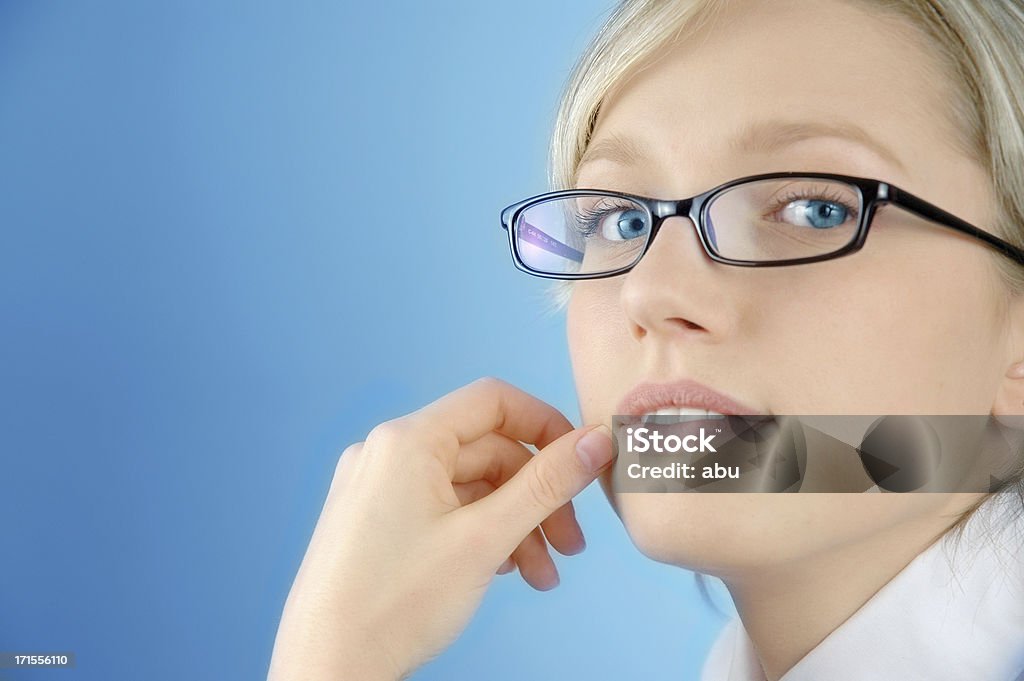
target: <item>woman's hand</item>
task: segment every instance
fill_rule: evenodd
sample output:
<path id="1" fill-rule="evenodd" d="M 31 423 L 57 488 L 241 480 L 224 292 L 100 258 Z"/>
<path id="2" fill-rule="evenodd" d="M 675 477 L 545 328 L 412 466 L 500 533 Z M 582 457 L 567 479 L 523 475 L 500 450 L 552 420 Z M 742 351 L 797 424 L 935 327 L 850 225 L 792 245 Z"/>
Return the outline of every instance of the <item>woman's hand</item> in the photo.
<path id="1" fill-rule="evenodd" d="M 358 679 L 364 681 L 401 679 L 452 643 L 466 626 L 495 574 L 519 567 L 522 576 L 533 588 L 549 589 L 559 582 L 547 543 L 564 554 L 578 553 L 586 546 L 569 500 L 587 486 L 614 458 L 607 427 L 574 430 L 568 420 L 553 407 L 498 379 L 485 378 L 463 387 L 417 411 L 373 428 L 365 442 L 352 445 L 342 454 L 321 515 L 285 605 L 270 666 L 269 681 Z M 540 451 L 534 456 L 523 442 L 535 445 Z"/>

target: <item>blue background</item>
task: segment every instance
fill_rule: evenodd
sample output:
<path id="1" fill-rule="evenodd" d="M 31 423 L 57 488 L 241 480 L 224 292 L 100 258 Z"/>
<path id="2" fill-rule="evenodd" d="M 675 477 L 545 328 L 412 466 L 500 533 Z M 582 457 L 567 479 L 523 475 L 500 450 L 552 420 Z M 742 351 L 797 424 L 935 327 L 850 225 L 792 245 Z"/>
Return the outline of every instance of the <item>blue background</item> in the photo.
<path id="1" fill-rule="evenodd" d="M 497 375 L 553 404 L 579 423 L 561 315 L 544 315 L 545 284 L 513 270 L 498 218 L 500 207 L 545 188 L 546 149 L 559 91 L 577 54 L 610 8 L 609 0 L 486 2 L 37 2 L 0 0 L 0 457 L 0 650 L 68 650 L 78 654 L 77 670 L 0 671 L 0 679 L 263 679 L 282 605 L 320 509 L 339 453 L 380 421 L 406 413 L 481 375 Z M 576 501 L 590 548 L 577 558 L 557 557 L 563 584 L 551 593 L 534 592 L 515 575 L 498 579 L 464 635 L 415 679 L 693 679 L 723 618 L 702 602 L 690 573 L 651 562 L 636 552 L 595 484 Z"/>

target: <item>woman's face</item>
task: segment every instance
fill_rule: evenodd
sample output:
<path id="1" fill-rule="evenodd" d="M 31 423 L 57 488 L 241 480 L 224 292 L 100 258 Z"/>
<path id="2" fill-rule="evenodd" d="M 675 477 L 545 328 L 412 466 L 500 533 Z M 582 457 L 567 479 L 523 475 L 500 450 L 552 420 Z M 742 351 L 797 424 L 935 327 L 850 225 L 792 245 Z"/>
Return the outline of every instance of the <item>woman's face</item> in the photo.
<path id="1" fill-rule="evenodd" d="M 774 268 L 740 268 L 714 263 L 702 251 L 692 222 L 680 217 L 667 220 L 645 257 L 628 275 L 575 283 L 568 309 L 568 338 L 584 423 L 609 422 L 621 398 L 638 383 L 695 379 L 767 414 L 988 414 L 1015 348 L 1010 348 L 1004 284 L 997 278 L 991 251 L 982 244 L 890 206 L 879 210 L 862 251 L 824 263 Z M 590 149 L 625 142 L 636 154 L 600 153 L 580 165 L 577 187 L 612 189 L 659 198 L 685 198 L 740 176 L 777 171 L 819 171 L 876 178 L 900 186 L 987 230 L 993 222 L 985 172 L 958 150 L 947 83 L 921 38 L 907 25 L 868 14 L 860 5 L 833 0 L 781 0 L 773 2 L 734 2 L 697 35 L 676 44 L 613 91 L 602 106 Z M 612 494 L 607 474 L 601 482 L 635 543 L 653 558 L 719 573 L 751 565 L 780 564 L 914 522 L 950 507 L 948 494 Z"/>

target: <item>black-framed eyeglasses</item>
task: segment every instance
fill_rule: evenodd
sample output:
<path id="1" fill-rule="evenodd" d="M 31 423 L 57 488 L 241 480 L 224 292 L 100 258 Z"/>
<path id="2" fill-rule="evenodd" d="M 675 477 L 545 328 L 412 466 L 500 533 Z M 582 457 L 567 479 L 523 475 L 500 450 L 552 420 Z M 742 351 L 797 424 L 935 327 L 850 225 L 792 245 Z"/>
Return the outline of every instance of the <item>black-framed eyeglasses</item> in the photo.
<path id="1" fill-rule="evenodd" d="M 1024 264 L 1023 250 L 891 184 L 876 180 L 835 174 L 808 172 L 778 172 L 735 179 L 691 198 L 664 200 L 611 191 L 588 189 L 565 190 L 542 194 L 506 207 L 501 214 L 502 226 L 508 233 L 510 248 L 517 268 L 535 276 L 557 279 L 596 279 L 623 274 L 633 268 L 648 251 L 666 217 L 687 216 L 696 227 L 700 243 L 711 260 L 730 265 L 753 267 L 782 266 L 819 262 L 854 253 L 863 247 L 877 207 L 890 203 L 930 221 L 974 237 L 1018 263 Z"/>

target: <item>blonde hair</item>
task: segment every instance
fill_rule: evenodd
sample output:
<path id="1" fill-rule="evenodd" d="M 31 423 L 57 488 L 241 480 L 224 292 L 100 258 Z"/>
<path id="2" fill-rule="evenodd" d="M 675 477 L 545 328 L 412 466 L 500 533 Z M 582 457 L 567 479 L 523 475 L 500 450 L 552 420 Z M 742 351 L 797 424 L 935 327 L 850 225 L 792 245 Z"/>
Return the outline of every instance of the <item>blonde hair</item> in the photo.
<path id="1" fill-rule="evenodd" d="M 883 16 L 900 18 L 919 31 L 945 71 L 953 92 L 949 112 L 960 138 L 951 141 L 965 154 L 986 170 L 996 202 L 994 223 L 985 227 L 1018 247 L 1024 247 L 1024 45 L 1024 0 L 851 0 L 871 7 Z M 550 151 L 550 184 L 554 190 L 574 187 L 577 169 L 589 144 L 603 100 L 626 77 L 652 64 L 661 48 L 694 33 L 710 21 L 729 0 L 624 0 L 615 8 L 573 68 L 559 105 Z M 1009 295 L 1024 292 L 1024 267 L 994 254 Z M 571 282 L 556 282 L 550 310 L 562 309 L 571 295 Z M 1024 501 L 1024 468 L 999 489 L 1015 488 Z M 954 527 L 960 527 L 985 500 L 981 500 L 961 517 Z"/>

